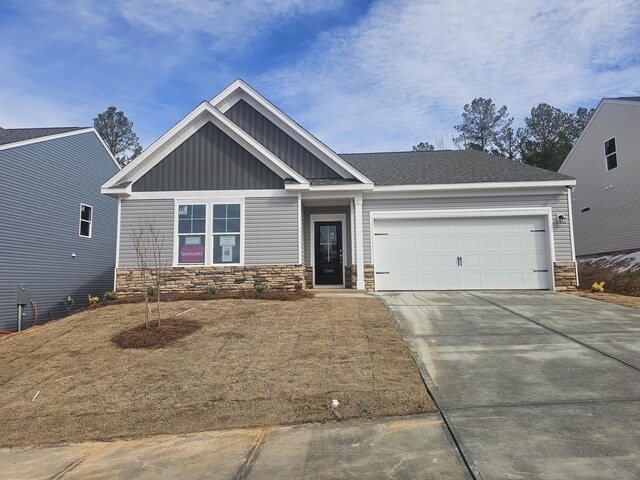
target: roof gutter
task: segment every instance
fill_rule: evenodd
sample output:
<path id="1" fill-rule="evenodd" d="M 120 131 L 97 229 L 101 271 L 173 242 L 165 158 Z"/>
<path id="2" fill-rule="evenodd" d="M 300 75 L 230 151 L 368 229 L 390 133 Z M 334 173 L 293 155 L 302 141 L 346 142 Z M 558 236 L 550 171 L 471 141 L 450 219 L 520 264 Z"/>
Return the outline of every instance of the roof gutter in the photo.
<path id="1" fill-rule="evenodd" d="M 493 182 L 471 183 L 445 184 L 437 184 L 427 185 L 423 184 L 405 185 L 374 186 L 373 192 L 396 192 L 419 191 L 434 191 L 457 190 L 475 190 L 508 189 L 537 188 L 546 187 L 567 187 L 576 185 L 576 179 L 568 179 L 564 180 L 539 181 L 517 182 Z"/>

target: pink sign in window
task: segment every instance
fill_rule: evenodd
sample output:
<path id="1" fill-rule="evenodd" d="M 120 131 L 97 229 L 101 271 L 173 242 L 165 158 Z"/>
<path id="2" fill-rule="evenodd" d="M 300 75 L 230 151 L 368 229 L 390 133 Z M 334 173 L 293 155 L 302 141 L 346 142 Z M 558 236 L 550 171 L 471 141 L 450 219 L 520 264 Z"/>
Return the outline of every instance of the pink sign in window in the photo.
<path id="1" fill-rule="evenodd" d="M 181 247 L 180 257 L 181 263 L 204 263 L 204 246 L 200 245 L 185 245 Z"/>

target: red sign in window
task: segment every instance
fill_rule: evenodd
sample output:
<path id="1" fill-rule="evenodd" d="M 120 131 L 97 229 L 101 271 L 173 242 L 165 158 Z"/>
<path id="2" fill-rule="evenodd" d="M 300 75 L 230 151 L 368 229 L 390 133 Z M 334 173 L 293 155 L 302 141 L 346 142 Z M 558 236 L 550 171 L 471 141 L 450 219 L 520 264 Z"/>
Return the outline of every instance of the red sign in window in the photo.
<path id="1" fill-rule="evenodd" d="M 180 254 L 181 263 L 204 263 L 204 246 L 198 245 L 185 245 L 181 247 L 181 256 Z"/>

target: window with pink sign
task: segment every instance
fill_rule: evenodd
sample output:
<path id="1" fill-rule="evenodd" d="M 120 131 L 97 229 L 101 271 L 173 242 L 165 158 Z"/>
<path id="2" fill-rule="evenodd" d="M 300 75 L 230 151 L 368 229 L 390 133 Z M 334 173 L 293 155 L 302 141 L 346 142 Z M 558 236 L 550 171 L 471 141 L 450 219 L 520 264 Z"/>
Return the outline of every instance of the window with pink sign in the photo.
<path id="1" fill-rule="evenodd" d="M 206 213 L 206 205 L 179 205 L 178 210 L 178 262 L 182 264 L 205 264 Z"/>

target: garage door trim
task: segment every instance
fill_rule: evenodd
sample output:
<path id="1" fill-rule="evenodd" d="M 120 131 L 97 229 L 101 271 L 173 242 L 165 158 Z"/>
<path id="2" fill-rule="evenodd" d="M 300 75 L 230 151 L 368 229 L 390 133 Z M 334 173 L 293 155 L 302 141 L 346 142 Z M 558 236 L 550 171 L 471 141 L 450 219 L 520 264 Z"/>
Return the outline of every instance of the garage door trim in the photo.
<path id="1" fill-rule="evenodd" d="M 555 291 L 555 276 L 553 266 L 555 262 L 555 250 L 553 234 L 553 215 L 551 207 L 532 207 L 528 208 L 502 208 L 480 209 L 459 209 L 437 210 L 398 210 L 372 211 L 369 216 L 370 228 L 371 261 L 374 265 L 375 272 L 375 220 L 384 219 L 405 219 L 452 218 L 504 217 L 519 217 L 542 216 L 546 218 L 547 226 L 549 255 L 550 261 L 549 270 L 551 283 L 551 289 Z M 375 292 L 378 290 L 377 283 L 374 283 Z"/>

